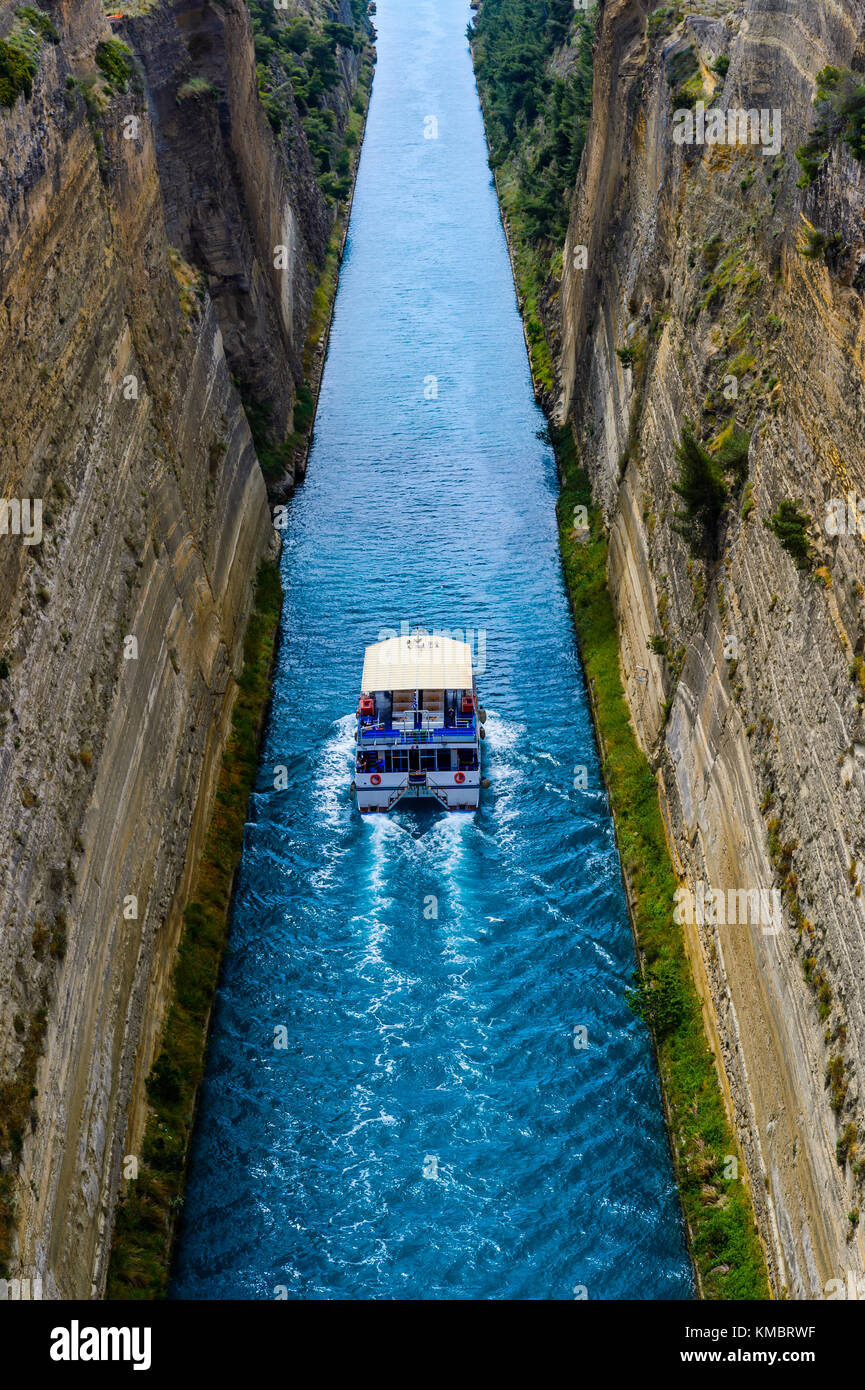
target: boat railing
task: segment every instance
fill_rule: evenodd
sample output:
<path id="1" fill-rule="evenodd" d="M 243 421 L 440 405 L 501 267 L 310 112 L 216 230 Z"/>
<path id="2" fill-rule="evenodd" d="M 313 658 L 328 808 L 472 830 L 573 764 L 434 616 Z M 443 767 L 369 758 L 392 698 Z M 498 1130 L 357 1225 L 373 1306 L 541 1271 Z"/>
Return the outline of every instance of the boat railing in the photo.
<path id="1" fill-rule="evenodd" d="M 406 779 L 393 788 L 390 792 L 386 806 L 389 811 L 393 805 L 397 802 L 405 791 L 408 785 L 408 776 Z"/>
<path id="2" fill-rule="evenodd" d="M 473 716 L 456 716 L 453 725 L 445 725 L 444 716 L 440 711 L 431 711 L 424 710 L 401 712 L 393 717 L 392 726 L 406 732 L 413 732 L 418 730 L 450 728 L 467 729 L 473 726 Z"/>
<path id="3" fill-rule="evenodd" d="M 421 744 L 435 742 L 443 742 L 453 738 L 463 738 L 475 736 L 474 720 L 470 718 L 459 718 L 453 726 L 444 726 L 433 721 L 433 717 L 419 727 L 414 727 L 413 719 L 407 718 L 395 720 L 390 726 L 380 722 L 360 726 L 360 741 L 365 746 L 404 744 Z"/>

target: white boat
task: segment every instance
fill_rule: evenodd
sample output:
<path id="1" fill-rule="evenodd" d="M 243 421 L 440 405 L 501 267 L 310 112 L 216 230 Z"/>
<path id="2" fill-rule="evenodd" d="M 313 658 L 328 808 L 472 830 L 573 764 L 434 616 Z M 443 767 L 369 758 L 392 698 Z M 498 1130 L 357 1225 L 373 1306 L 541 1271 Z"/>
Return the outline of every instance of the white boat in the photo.
<path id="1" fill-rule="evenodd" d="M 393 637 L 366 647 L 357 718 L 357 743 L 354 790 L 360 813 L 387 813 L 401 801 L 432 797 L 450 812 L 473 812 L 478 806 L 481 783 L 480 751 L 485 711 L 479 707 L 469 644 L 444 635 L 418 630 L 408 636 Z"/>

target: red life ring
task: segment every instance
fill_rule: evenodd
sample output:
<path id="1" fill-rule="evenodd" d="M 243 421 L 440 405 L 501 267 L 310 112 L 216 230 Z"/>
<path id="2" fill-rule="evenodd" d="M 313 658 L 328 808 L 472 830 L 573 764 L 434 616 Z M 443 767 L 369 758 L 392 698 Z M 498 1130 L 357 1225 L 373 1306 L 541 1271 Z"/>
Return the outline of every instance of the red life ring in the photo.
<path id="1" fill-rule="evenodd" d="M 465 774 L 461 772 L 457 772 L 455 775 L 455 783 L 462 784 L 465 780 Z"/>
<path id="2" fill-rule="evenodd" d="M 377 786 L 381 783 L 381 776 L 377 773 L 373 773 L 371 776 L 371 781 L 372 785 Z"/>

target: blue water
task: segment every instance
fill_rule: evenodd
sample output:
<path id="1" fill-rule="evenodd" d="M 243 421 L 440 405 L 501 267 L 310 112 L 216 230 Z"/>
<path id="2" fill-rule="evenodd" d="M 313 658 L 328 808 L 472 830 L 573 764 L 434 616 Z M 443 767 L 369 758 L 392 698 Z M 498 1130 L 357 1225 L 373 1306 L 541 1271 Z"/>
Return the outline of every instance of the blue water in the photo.
<path id="1" fill-rule="evenodd" d="M 379 58 L 307 479 L 291 501 L 283 564 L 286 597 L 271 713 L 246 837 L 197 1128 L 172 1293 L 183 1298 L 571 1299 L 579 1285 L 593 1298 L 689 1298 L 693 1293 L 649 1038 L 623 1001 L 636 962 L 557 549 L 554 462 L 540 430 L 465 35 L 466 0 L 378 0 Z M 492 783 L 476 818 L 420 809 L 362 821 L 348 797 L 363 646 L 404 623 L 472 630 L 486 720 L 485 771 Z M 274 791 L 274 767 L 288 768 L 288 789 Z M 574 767 L 587 766 L 588 789 L 575 789 Z M 438 118 L 437 139 L 424 138 L 426 116 Z"/>

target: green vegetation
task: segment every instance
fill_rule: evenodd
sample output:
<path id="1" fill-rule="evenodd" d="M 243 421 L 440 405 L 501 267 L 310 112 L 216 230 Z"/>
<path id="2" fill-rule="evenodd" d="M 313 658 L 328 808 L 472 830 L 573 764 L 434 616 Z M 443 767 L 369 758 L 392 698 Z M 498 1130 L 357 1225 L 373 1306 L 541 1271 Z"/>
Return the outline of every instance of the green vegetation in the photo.
<path id="1" fill-rule="evenodd" d="M 567 428 L 553 435 L 564 480 L 558 508 L 562 556 L 587 680 L 591 690 L 623 867 L 635 902 L 633 917 L 642 963 L 641 982 L 630 998 L 654 1027 L 660 1071 L 669 1118 L 676 1172 L 693 1255 L 705 1297 L 715 1299 L 763 1299 L 769 1297 L 765 1267 L 745 1183 L 723 1177 L 730 1157 L 736 1155 L 735 1141 L 726 1114 L 713 1057 L 705 1039 L 699 1002 L 685 950 L 682 929 L 672 921 L 677 882 L 670 861 L 654 775 L 635 738 L 621 682 L 616 624 L 606 580 L 607 543 L 601 514 L 593 504 L 587 478 L 579 466 L 573 434 Z M 570 521 L 578 504 L 588 508 L 590 537 L 576 538 Z"/>
<path id="2" fill-rule="evenodd" d="M 35 31 L 42 41 L 54 43 L 59 42 L 59 35 L 55 25 L 49 16 L 33 6 L 21 6 L 15 9 L 16 18 L 23 24 Z"/>
<path id="3" fill-rule="evenodd" d="M 348 209 L 338 208 L 326 253 L 324 267 L 314 293 L 301 362 L 306 379 L 297 388 L 293 410 L 293 429 L 282 438 L 275 438 L 272 422 L 272 412 L 268 405 L 253 398 L 236 377 L 235 384 L 240 392 L 264 476 L 269 481 L 276 480 L 291 470 L 295 450 L 309 440 L 315 412 L 315 397 L 312 384 L 318 348 L 327 330 L 338 281 L 341 248 Z M 368 94 L 358 90 L 352 105 L 347 135 L 355 137 L 348 143 L 352 149 L 359 144 Z"/>
<path id="4" fill-rule="evenodd" d="M 96 48 L 95 59 L 97 66 L 102 73 L 109 87 L 120 93 L 125 93 L 134 72 L 133 56 L 130 49 L 118 39 L 112 39 L 98 43 Z"/>
<path id="5" fill-rule="evenodd" d="M 716 559 L 718 554 L 721 522 L 728 496 L 728 492 L 720 463 L 705 450 L 696 438 L 690 426 L 685 425 L 676 454 L 679 467 L 678 479 L 671 485 L 682 501 L 682 507 L 676 512 L 672 523 L 675 530 L 684 537 L 692 556 L 712 560 Z"/>
<path id="6" fill-rule="evenodd" d="M 216 88 L 208 79 L 200 76 L 194 76 L 179 87 L 177 94 L 177 101 L 207 99 L 217 95 Z"/>
<path id="7" fill-rule="evenodd" d="M 820 229 L 810 226 L 806 226 L 803 239 L 798 245 L 799 253 L 806 259 L 813 260 L 834 258 L 841 248 L 842 242 L 840 235 L 836 233 L 829 236 Z"/>
<path id="8" fill-rule="evenodd" d="M 340 130 L 335 111 L 327 101 L 342 79 L 337 58 L 340 49 L 362 53 L 367 42 L 364 0 L 351 0 L 353 26 L 327 20 L 319 27 L 304 18 L 281 18 L 270 0 L 249 0 L 248 6 L 253 27 L 259 92 L 268 119 L 276 133 L 292 126 L 296 108 L 314 161 L 318 181 L 326 195 L 335 203 L 348 197 L 351 183 L 348 133 L 357 138 L 357 128 L 350 120 L 344 132 Z"/>
<path id="9" fill-rule="evenodd" d="M 678 108 L 689 108 L 693 109 L 699 99 L 705 97 L 702 81 L 700 64 L 696 49 L 693 45 L 673 53 L 667 60 L 666 69 L 667 80 L 672 89 L 673 105 Z"/>
<path id="10" fill-rule="evenodd" d="M 686 1018 L 690 1002 L 682 977 L 674 959 L 666 958 L 655 968 L 642 975 L 636 972 L 634 976 L 634 989 L 626 995 L 628 1004 L 649 1027 L 658 1041 L 679 1029 Z"/>
<path id="11" fill-rule="evenodd" d="M 272 412 L 270 406 L 250 396 L 236 378 L 235 383 L 239 390 L 262 471 L 266 480 L 271 481 L 278 479 L 291 469 L 294 451 L 301 441 L 300 433 L 288 434 L 280 441 L 273 437 Z"/>
<path id="12" fill-rule="evenodd" d="M 706 450 L 695 436 L 692 426 L 686 421 L 676 453 L 679 469 L 677 480 L 671 485 L 683 503 L 673 517 L 673 527 L 686 541 L 692 556 L 712 561 L 718 557 L 721 530 L 726 507 L 731 495 L 741 487 L 747 475 L 750 435 L 731 422 Z"/>
<path id="13" fill-rule="evenodd" d="M 21 94 L 28 101 L 32 95 L 33 80 L 37 72 L 39 51 L 45 42 L 57 43 L 59 37 L 56 28 L 49 17 L 33 6 L 23 6 L 16 9 L 15 20 L 7 38 L 0 41 L 0 108 L 11 108 Z"/>
<path id="14" fill-rule="evenodd" d="M 648 16 L 648 30 L 650 41 L 667 37 L 677 27 L 681 17 L 678 5 L 667 5 L 656 10 Z"/>
<path id="15" fill-rule="evenodd" d="M 855 1124 L 850 1121 L 836 1143 L 836 1157 L 839 1165 L 843 1167 L 855 1155 L 857 1147 L 857 1130 Z M 855 1211 L 855 1219 L 852 1212 L 849 1218 L 854 1226 L 858 1224 L 858 1207 Z"/>
<path id="16" fill-rule="evenodd" d="M 780 504 L 775 513 L 763 523 L 776 535 L 782 546 L 793 558 L 798 568 L 809 569 L 812 562 L 812 544 L 807 534 L 812 520 L 795 502 L 784 500 Z"/>
<path id="17" fill-rule="evenodd" d="M 592 88 L 592 49 L 597 11 L 575 12 L 569 0 L 486 0 L 474 24 L 468 30 L 485 122 L 486 133 L 501 209 L 508 231 L 514 272 L 535 384 L 546 392 L 553 389 L 553 367 L 543 323 L 543 308 L 562 276 L 562 250 L 591 108 Z M 555 54 L 567 47 L 567 74 L 562 77 L 551 69 Z"/>
<path id="18" fill-rule="evenodd" d="M 848 1088 L 848 1083 L 846 1075 L 846 1069 L 843 1057 L 839 1055 L 833 1055 L 827 1065 L 826 1080 L 830 1090 L 830 1104 L 832 1109 L 837 1112 L 841 1110 L 845 1102 Z"/>
<path id="19" fill-rule="evenodd" d="M 200 311 L 206 292 L 206 278 L 204 274 L 184 260 L 179 251 L 173 247 L 169 247 L 169 260 L 178 287 L 181 310 L 187 320 L 194 320 Z"/>
<path id="20" fill-rule="evenodd" d="M 816 113 L 814 125 L 805 144 L 795 152 L 803 172 L 798 187 L 807 187 L 815 178 L 835 141 L 840 137 L 857 160 L 865 160 L 865 80 L 860 74 L 828 65 L 817 74 L 817 94 L 814 101 Z"/>
<path id="21" fill-rule="evenodd" d="M 563 243 L 568 226 L 569 210 L 591 110 L 594 17 L 574 10 L 571 0 L 485 0 L 473 32 L 475 67 L 483 98 L 491 165 L 496 170 L 513 160 L 518 185 L 514 210 L 529 242 L 551 242 L 557 249 Z M 569 40 L 575 59 L 565 80 L 551 71 L 550 62 L 555 52 Z"/>
<path id="22" fill-rule="evenodd" d="M 36 1094 L 35 1083 L 37 1065 L 42 1050 L 47 1021 L 47 989 L 43 994 L 43 1002 L 34 1012 L 26 1023 L 21 1019 L 15 1033 L 27 1031 L 15 1078 L 0 1084 L 0 1156 L 8 1160 L 0 1171 L 0 1278 L 8 1277 L 14 1226 L 15 1202 L 15 1177 L 26 1131 L 30 1124 L 31 1103 Z"/>
<path id="23" fill-rule="evenodd" d="M 270 563 L 259 570 L 255 606 L 246 634 L 243 666 L 209 830 L 198 872 L 195 900 L 189 903 L 173 976 L 173 995 L 163 1032 L 161 1047 L 147 1082 L 149 1107 L 138 1177 L 130 1180 L 117 1212 L 106 1296 L 110 1298 L 151 1299 L 165 1296 L 175 1222 L 182 1203 L 183 1176 L 198 1087 L 203 1075 L 207 1032 L 225 939 L 234 873 L 242 845 L 246 809 L 257 771 L 259 734 L 268 697 L 274 644 L 282 597 L 278 567 Z"/>

